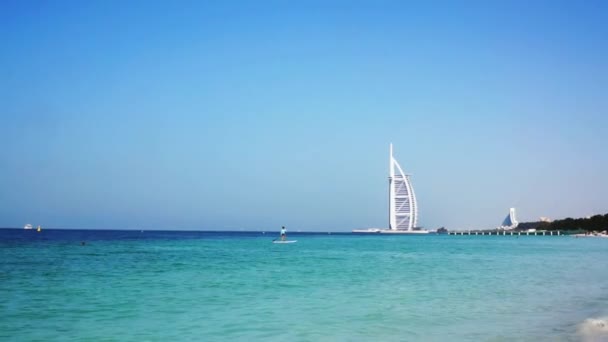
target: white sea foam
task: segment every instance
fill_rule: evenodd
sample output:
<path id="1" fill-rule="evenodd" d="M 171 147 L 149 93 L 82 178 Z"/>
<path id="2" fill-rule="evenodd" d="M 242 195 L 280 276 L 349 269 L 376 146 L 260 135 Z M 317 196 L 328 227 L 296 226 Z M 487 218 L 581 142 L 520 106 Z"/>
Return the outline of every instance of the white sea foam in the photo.
<path id="1" fill-rule="evenodd" d="M 579 325 L 578 329 L 578 333 L 583 341 L 588 342 L 603 342 L 608 341 L 608 316 L 604 317 L 596 318 L 591 318 L 587 319 Z"/>

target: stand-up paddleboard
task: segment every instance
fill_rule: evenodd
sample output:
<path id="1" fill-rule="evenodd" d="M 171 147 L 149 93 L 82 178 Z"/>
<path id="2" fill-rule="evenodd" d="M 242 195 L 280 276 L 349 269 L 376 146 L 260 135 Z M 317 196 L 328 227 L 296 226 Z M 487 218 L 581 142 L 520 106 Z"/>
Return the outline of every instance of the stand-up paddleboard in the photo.
<path id="1" fill-rule="evenodd" d="M 283 241 L 279 240 L 274 240 L 273 243 L 278 244 L 284 244 L 295 243 L 298 241 L 296 240 L 287 240 Z"/>

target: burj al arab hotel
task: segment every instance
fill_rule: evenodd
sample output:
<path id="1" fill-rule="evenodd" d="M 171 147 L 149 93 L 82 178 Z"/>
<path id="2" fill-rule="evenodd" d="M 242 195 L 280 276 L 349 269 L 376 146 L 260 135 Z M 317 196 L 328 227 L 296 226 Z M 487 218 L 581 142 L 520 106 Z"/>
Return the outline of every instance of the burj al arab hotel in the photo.
<path id="1" fill-rule="evenodd" d="M 389 174 L 389 230 L 412 231 L 417 227 L 418 211 L 418 206 L 414 190 L 411 181 L 410 175 L 404 173 L 402 168 L 393 155 L 393 147 L 390 143 Z"/>
<path id="2" fill-rule="evenodd" d="M 411 180 L 410 175 L 405 173 L 400 165 L 393 155 L 393 147 L 390 143 L 389 168 L 389 206 L 388 229 L 362 229 L 352 230 L 356 233 L 383 233 L 406 234 L 426 234 L 430 232 L 417 228 L 418 220 L 418 205 Z"/>

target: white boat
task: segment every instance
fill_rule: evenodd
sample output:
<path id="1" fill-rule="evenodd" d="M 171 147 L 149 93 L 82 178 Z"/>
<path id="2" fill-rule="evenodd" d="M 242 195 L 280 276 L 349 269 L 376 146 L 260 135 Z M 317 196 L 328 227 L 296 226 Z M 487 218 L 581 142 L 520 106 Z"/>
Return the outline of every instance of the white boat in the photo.
<path id="1" fill-rule="evenodd" d="M 29 229 L 33 229 L 33 226 L 30 224 L 26 224 L 24 227 L 24 229 L 29 230 Z"/>
<path id="2" fill-rule="evenodd" d="M 402 168 L 393 155 L 393 147 L 390 143 L 389 160 L 389 229 L 383 229 L 374 228 L 364 229 L 356 229 L 351 232 L 356 233 L 371 233 L 394 234 L 428 234 L 429 231 L 417 227 L 418 219 L 418 206 L 415 194 L 409 174 L 405 174 Z"/>
<path id="3" fill-rule="evenodd" d="M 374 228 L 370 228 L 368 229 L 357 229 L 351 231 L 354 233 L 379 233 L 384 229 Z"/>

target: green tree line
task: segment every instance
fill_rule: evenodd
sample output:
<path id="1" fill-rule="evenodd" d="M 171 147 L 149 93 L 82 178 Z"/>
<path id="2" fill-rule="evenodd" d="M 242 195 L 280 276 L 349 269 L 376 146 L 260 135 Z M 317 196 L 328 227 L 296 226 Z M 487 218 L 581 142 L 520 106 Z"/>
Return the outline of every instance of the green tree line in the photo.
<path id="1" fill-rule="evenodd" d="M 586 231 L 601 231 L 608 230 L 608 214 L 603 215 L 597 215 L 587 218 L 576 218 L 578 219 L 569 218 L 547 222 L 523 222 L 518 225 L 518 230 L 525 230 L 533 228 L 541 230 L 554 230 L 567 231 L 571 230 Z"/>

